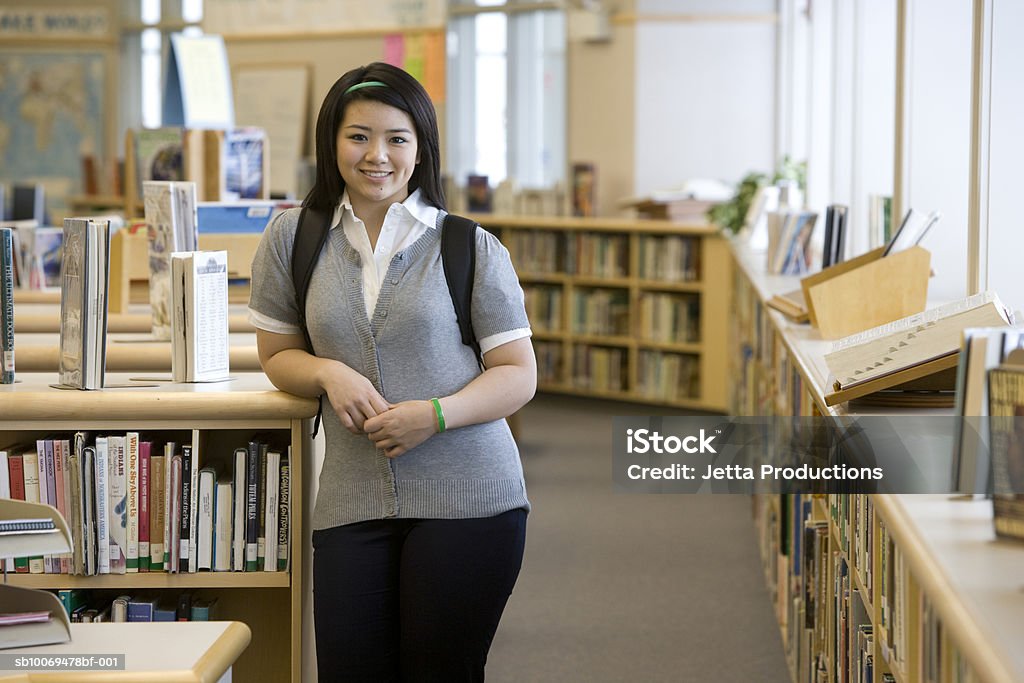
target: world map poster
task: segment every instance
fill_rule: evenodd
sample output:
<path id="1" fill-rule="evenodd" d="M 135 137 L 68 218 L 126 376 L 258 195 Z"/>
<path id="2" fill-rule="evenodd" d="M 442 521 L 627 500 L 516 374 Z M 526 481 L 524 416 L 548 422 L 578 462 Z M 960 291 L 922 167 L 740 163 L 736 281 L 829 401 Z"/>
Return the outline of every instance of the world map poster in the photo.
<path id="1" fill-rule="evenodd" d="M 100 52 L 34 53 L 0 50 L 0 182 L 43 183 L 46 189 L 48 205 L 60 207 L 67 196 L 82 193 L 82 156 L 88 154 L 101 159 L 105 151 L 104 127 L 105 118 L 104 103 L 106 68 L 105 55 Z"/>

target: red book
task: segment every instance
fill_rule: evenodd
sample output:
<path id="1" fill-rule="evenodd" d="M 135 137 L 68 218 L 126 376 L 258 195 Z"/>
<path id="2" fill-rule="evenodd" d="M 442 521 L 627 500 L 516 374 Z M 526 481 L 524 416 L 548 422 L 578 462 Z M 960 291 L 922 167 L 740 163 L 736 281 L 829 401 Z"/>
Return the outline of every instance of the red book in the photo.
<path id="1" fill-rule="evenodd" d="M 53 444 L 54 475 L 56 500 L 51 503 L 65 519 L 69 518 L 65 496 L 65 476 L 64 465 L 66 461 L 66 456 L 63 449 L 64 442 L 58 439 L 54 439 Z M 59 573 L 69 573 L 68 557 L 54 557 L 55 569 L 59 569 Z"/>
<path id="2" fill-rule="evenodd" d="M 150 470 L 152 442 L 142 441 L 139 445 L 139 493 L 138 566 L 139 572 L 148 572 L 150 568 Z"/>

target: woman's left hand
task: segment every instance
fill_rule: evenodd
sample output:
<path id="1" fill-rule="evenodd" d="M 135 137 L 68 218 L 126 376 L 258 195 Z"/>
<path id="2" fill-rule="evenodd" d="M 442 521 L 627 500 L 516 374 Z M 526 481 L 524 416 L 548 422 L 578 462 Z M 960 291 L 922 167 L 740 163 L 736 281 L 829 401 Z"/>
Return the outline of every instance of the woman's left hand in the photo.
<path id="1" fill-rule="evenodd" d="M 435 412 L 430 401 L 406 401 L 392 406 L 388 410 L 366 420 L 363 427 L 370 440 L 390 458 L 399 456 L 425 441 L 437 431 Z"/>

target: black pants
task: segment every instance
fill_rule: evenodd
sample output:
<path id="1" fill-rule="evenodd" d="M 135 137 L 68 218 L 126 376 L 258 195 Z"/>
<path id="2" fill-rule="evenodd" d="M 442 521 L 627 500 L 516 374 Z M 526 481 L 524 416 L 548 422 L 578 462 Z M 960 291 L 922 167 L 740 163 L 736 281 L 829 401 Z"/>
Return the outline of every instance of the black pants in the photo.
<path id="1" fill-rule="evenodd" d="M 519 508 L 490 518 L 456 519 L 398 519 L 367 521 L 313 532 L 314 612 L 319 682 L 437 682 L 483 681 L 487 654 L 502 613 L 518 576 L 524 551 L 527 512 Z"/>

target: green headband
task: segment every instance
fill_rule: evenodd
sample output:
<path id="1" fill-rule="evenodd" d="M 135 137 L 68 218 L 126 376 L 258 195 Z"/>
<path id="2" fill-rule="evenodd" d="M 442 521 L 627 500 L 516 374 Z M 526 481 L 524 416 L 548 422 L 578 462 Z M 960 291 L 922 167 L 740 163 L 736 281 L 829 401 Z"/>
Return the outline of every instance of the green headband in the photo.
<path id="1" fill-rule="evenodd" d="M 387 87 L 387 84 L 379 81 L 368 81 L 364 82 L 358 83 L 349 87 L 343 94 L 346 95 L 354 91 L 367 87 L 376 86 L 383 87 Z"/>

